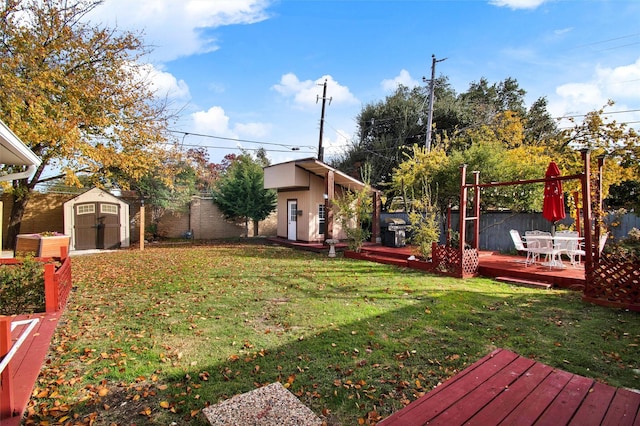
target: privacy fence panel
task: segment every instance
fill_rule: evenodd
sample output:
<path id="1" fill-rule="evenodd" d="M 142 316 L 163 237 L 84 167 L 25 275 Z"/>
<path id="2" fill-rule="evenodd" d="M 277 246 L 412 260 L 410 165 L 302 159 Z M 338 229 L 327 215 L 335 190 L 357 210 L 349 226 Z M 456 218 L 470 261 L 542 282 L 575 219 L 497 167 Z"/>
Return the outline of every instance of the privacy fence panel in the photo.
<path id="1" fill-rule="evenodd" d="M 552 224 L 544 218 L 541 213 L 490 212 L 480 214 L 480 232 L 479 250 L 506 252 L 515 250 L 509 231 L 513 229 L 518 230 L 523 235 L 525 231 L 538 230 L 551 232 Z M 627 213 L 623 215 L 610 213 L 605 219 L 611 239 L 620 239 L 626 237 L 631 229 L 635 228 L 640 229 L 640 218 L 633 213 Z M 453 232 L 458 233 L 459 212 L 451 212 L 451 225 Z M 402 218 L 408 222 L 408 215 L 401 213 L 381 213 L 382 224 L 387 217 Z M 446 234 L 446 217 L 441 220 L 441 233 L 440 244 L 445 244 Z M 568 217 L 558 223 L 558 225 L 571 226 L 574 222 L 574 218 Z M 472 237 L 472 224 L 470 220 L 467 224 L 467 230 L 468 242 Z"/>

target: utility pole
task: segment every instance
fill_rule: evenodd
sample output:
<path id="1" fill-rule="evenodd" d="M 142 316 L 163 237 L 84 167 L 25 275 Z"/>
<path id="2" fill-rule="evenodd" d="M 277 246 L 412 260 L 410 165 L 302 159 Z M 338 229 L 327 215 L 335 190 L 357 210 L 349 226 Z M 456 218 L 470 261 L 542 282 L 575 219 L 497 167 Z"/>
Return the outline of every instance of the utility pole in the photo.
<path id="1" fill-rule="evenodd" d="M 323 86 L 322 104 L 321 115 L 319 136 L 318 155 L 318 160 L 323 162 L 323 145 L 322 147 L 323 139 L 324 119 L 325 115 L 325 104 L 328 99 L 330 105 L 332 98 L 327 98 L 326 93 L 327 95 L 327 80 L 325 79 Z M 316 104 L 321 97 L 317 96 Z"/>
<path id="2" fill-rule="evenodd" d="M 434 102 L 435 92 L 435 68 L 437 62 L 442 62 L 448 58 L 437 60 L 434 54 L 432 54 L 431 81 L 430 79 L 429 97 L 428 116 L 426 134 L 426 139 L 425 144 L 427 152 L 429 152 L 431 148 L 432 129 L 433 113 Z M 425 79 L 423 76 L 423 82 Z"/>

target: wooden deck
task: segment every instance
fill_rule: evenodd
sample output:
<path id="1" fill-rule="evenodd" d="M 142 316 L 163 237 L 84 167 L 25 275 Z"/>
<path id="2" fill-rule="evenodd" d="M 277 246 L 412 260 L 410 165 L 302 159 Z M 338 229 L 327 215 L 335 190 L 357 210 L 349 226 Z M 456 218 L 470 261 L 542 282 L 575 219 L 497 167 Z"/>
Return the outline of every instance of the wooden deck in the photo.
<path id="1" fill-rule="evenodd" d="M 381 426 L 444 425 L 576 425 L 640 425 L 640 393 L 625 389 L 605 385 L 588 378 L 569 373 L 523 357 L 504 349 L 497 349 L 422 397 L 380 422 Z"/>
<path id="2" fill-rule="evenodd" d="M 15 321 L 37 318 L 38 322 L 16 353 L 9 365 L 13 395 L 14 416 L 0 420 L 1 426 L 16 426 L 20 424 L 24 412 L 30 399 L 32 391 L 50 346 L 51 339 L 55 331 L 61 312 L 44 314 L 22 315 L 11 318 Z M 15 343 L 21 333 L 26 329 L 27 325 L 20 325 L 12 331 L 12 342 Z"/>
<path id="3" fill-rule="evenodd" d="M 568 260 L 564 262 L 566 267 L 562 269 L 556 268 L 551 268 L 537 264 L 525 267 L 525 256 L 506 255 L 482 250 L 479 255 L 478 275 L 488 277 L 515 284 L 534 286 L 542 288 L 553 287 L 581 290 L 585 287 L 585 277 L 584 264 L 579 267 L 573 267 Z M 375 262 L 394 265 L 401 267 L 409 267 L 407 260 L 412 254 L 416 253 L 416 248 L 408 246 L 395 248 L 368 243 L 363 246 L 361 253 L 361 258 Z M 270 238 L 270 242 L 298 249 L 319 252 L 328 252 L 329 247 L 321 243 L 309 243 L 290 241 L 280 238 Z M 348 247 L 342 243 L 336 246 L 337 251 L 344 250 Z"/>

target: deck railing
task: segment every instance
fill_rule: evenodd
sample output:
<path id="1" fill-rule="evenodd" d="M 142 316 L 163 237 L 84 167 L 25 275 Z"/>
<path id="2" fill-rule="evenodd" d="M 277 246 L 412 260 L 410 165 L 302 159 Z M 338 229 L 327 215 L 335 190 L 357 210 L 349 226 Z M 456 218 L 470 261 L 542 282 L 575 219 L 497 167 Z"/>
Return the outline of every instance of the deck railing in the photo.
<path id="1" fill-rule="evenodd" d="M 0 362 L 0 419 L 10 417 L 19 414 L 13 412 L 15 411 L 10 369 L 8 367 L 10 361 L 38 323 L 38 318 L 16 321 L 11 322 L 11 317 L 0 317 L 0 358 L 3 358 Z M 26 327 L 20 334 L 15 344 L 11 345 L 11 333 L 16 327 L 22 325 L 26 325 Z"/>
<path id="2" fill-rule="evenodd" d="M 15 412 L 14 401 L 9 364 L 12 358 L 40 320 L 37 318 L 26 320 L 12 321 L 12 317 L 6 316 L 0 316 L 0 420 L 20 414 Z M 63 310 L 66 305 L 72 285 L 71 260 L 64 247 L 61 251 L 61 264 L 58 268 L 52 263 L 45 264 L 44 271 L 45 313 L 53 313 Z M 20 334 L 16 342 L 12 346 L 12 332 L 16 327 L 23 325 L 28 325 Z M 20 264 L 14 258 L 1 263 Z"/>

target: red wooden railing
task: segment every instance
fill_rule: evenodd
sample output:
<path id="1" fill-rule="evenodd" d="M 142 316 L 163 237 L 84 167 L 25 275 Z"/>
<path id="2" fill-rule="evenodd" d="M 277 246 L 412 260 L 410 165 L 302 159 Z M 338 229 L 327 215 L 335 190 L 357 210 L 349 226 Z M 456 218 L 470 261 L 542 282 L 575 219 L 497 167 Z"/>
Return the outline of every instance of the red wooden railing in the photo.
<path id="1" fill-rule="evenodd" d="M 12 317 L 0 316 L 0 416 L 0 420 L 12 417 L 16 409 L 14 401 L 9 364 L 13 355 L 18 350 L 19 346 L 30 334 L 32 328 L 27 328 L 16 342 L 16 344 L 12 346 Z M 44 270 L 45 313 L 53 313 L 63 310 L 66 305 L 72 285 L 71 260 L 65 247 L 61 249 L 60 265 L 56 270 L 56 265 L 52 263 L 45 263 Z M 5 259 L 0 263 L 7 264 L 19 264 L 20 260 L 12 259 Z M 51 259 L 37 259 L 46 262 Z"/>

